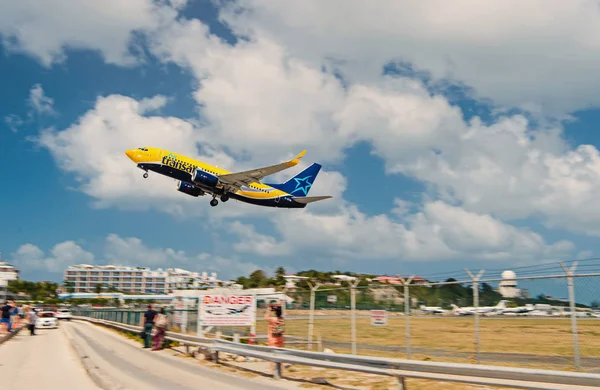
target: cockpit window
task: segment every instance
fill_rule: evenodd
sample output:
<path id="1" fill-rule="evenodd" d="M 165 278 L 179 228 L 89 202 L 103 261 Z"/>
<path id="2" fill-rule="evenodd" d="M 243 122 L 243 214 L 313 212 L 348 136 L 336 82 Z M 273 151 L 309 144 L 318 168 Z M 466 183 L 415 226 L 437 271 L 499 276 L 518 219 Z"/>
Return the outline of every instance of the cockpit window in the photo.
<path id="1" fill-rule="evenodd" d="M 138 148 L 138 150 L 145 151 L 147 152 L 149 150 L 146 148 Z"/>

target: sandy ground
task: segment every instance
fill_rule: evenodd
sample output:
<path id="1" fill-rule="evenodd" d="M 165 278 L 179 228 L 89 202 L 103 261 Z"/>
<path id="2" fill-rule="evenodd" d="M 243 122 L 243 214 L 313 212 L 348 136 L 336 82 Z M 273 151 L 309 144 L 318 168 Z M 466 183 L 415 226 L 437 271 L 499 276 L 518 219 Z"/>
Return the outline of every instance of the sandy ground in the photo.
<path id="1" fill-rule="evenodd" d="M 142 348 L 140 343 L 126 338 L 112 331 L 88 323 L 72 322 L 63 325 L 64 330 L 68 332 L 75 342 L 82 347 L 86 355 L 100 371 L 114 383 L 120 385 L 122 389 L 139 390 L 137 389 L 152 390 L 166 389 L 173 390 L 189 390 L 201 388 L 210 388 L 228 390 L 254 390 L 295 389 L 299 388 L 297 384 L 285 381 L 275 382 L 266 378 L 251 379 L 203 367 L 199 362 L 191 359 L 182 359 L 181 355 L 169 350 L 157 351 Z"/>
<path id="2" fill-rule="evenodd" d="M 56 389 L 100 390 L 87 374 L 65 336 L 63 329 L 58 329 L 38 329 L 35 336 L 30 336 L 28 330 L 24 329 L 13 338 L 0 345 L 0 376 L 2 382 L 1 389 L 23 389 L 27 388 Z"/>

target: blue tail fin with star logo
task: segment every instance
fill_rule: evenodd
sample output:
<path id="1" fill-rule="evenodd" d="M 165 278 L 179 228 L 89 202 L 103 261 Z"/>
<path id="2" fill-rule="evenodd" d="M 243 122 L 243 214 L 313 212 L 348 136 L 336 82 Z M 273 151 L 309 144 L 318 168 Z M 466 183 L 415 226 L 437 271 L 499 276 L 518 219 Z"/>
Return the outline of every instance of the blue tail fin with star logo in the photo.
<path id="1" fill-rule="evenodd" d="M 321 165 L 317 163 L 313 163 L 308 167 L 298 174 L 281 184 L 272 184 L 264 183 L 267 185 L 285 192 L 296 197 L 306 197 L 321 168 Z"/>

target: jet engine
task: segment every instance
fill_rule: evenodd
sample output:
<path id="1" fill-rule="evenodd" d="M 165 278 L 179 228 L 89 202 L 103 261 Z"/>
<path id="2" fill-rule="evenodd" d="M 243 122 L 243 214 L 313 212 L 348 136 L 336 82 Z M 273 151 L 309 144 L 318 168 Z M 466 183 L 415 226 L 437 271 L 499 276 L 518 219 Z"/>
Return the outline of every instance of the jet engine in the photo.
<path id="1" fill-rule="evenodd" d="M 212 187 L 216 187 L 219 181 L 218 177 L 204 171 L 197 169 L 195 169 L 197 170 L 193 173 L 191 178 L 192 182 L 193 182 L 197 184 L 201 184 Z"/>
<path id="2" fill-rule="evenodd" d="M 201 189 L 194 186 L 190 184 L 185 182 L 179 181 L 177 186 L 177 190 L 184 193 L 195 197 L 202 196 L 206 193 Z"/>

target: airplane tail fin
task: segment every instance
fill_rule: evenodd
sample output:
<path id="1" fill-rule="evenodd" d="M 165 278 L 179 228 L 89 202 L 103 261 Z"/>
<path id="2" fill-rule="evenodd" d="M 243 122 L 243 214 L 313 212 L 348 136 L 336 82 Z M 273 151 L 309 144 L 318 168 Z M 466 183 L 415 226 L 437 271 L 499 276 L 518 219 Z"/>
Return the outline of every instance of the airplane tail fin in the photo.
<path id="1" fill-rule="evenodd" d="M 321 165 L 317 163 L 313 163 L 301 172 L 288 180 L 284 183 L 278 184 L 271 184 L 265 183 L 265 184 L 299 198 L 302 197 L 306 197 L 321 168 Z"/>

